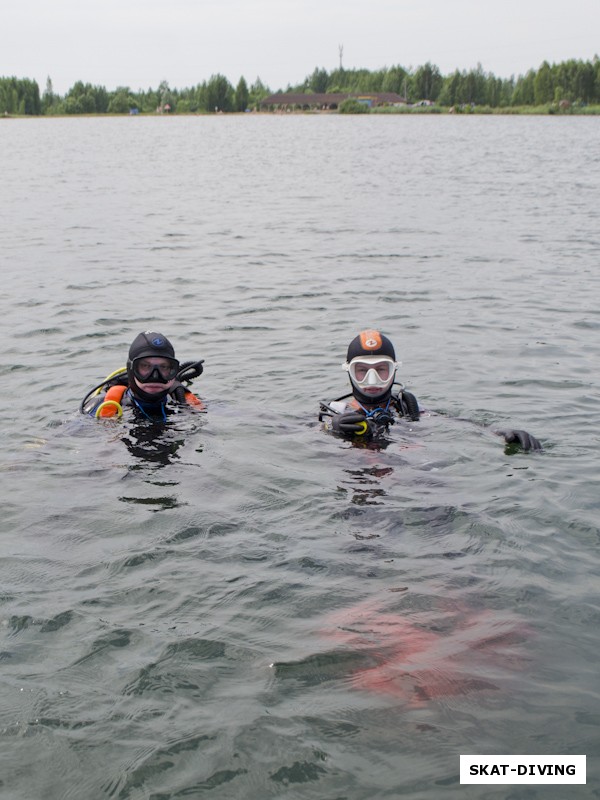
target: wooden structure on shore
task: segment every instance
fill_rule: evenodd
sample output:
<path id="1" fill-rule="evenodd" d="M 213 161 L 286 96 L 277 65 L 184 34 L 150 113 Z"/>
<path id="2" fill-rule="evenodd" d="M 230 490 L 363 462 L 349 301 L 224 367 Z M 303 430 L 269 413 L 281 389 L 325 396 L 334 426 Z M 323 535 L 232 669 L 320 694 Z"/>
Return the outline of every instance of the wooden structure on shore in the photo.
<path id="1" fill-rule="evenodd" d="M 294 93 L 277 93 L 264 98 L 260 104 L 260 110 L 265 111 L 330 111 L 337 110 L 340 104 L 347 99 L 353 99 L 370 107 L 381 106 L 395 106 L 408 104 L 406 99 L 395 93 L 387 92 L 383 93 L 317 93 L 312 94 Z"/>

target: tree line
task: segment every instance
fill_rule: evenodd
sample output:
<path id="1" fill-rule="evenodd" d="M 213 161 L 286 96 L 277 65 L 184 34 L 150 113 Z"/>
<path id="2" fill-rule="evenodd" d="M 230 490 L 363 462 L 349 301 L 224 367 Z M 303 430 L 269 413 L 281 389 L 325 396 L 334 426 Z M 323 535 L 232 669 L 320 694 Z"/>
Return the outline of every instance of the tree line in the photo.
<path id="1" fill-rule="evenodd" d="M 180 90 L 169 86 L 165 80 L 155 89 L 133 91 L 128 87 L 119 86 L 112 92 L 101 86 L 77 81 L 63 97 L 54 92 L 51 78 L 47 80 L 45 90 L 41 95 L 37 82 L 26 79 L 0 78 L 0 114 L 33 115 L 129 114 L 132 110 L 142 113 L 196 113 L 222 111 L 227 112 L 241 111 L 257 107 L 261 100 L 272 92 L 258 79 L 249 87 L 242 76 L 234 89 L 226 77 L 217 74 L 197 86 Z"/>
<path id="2" fill-rule="evenodd" d="M 573 104 L 600 104 L 600 60 L 597 56 L 591 61 L 572 60 L 552 65 L 545 61 L 538 70 L 530 70 L 526 75 L 504 79 L 487 72 L 479 64 L 475 69 L 459 71 L 443 76 L 437 66 L 427 63 L 413 71 L 397 66 L 376 71 L 336 69 L 330 73 L 317 67 L 294 91 L 310 91 L 318 93 L 348 92 L 352 93 L 395 92 L 410 102 L 429 101 L 445 107 L 470 104 L 495 108 L 525 106 L 539 106 L 567 101 Z"/>
<path id="3" fill-rule="evenodd" d="M 409 103 L 426 102 L 447 107 L 470 105 L 503 108 L 560 104 L 600 105 L 600 60 L 596 55 L 592 61 L 571 60 L 555 64 L 544 61 L 540 67 L 516 78 L 498 78 L 478 65 L 475 69 L 459 71 L 443 76 L 438 67 L 428 62 L 414 70 L 397 65 L 375 71 L 339 68 L 330 72 L 318 67 L 299 84 L 286 86 L 285 92 L 304 93 L 354 93 L 393 92 L 407 99 Z M 126 114 L 135 111 L 142 113 L 175 113 L 239 112 L 258 109 L 261 101 L 273 92 L 258 78 L 250 86 L 242 76 L 235 87 L 222 74 L 215 74 L 208 80 L 189 88 L 179 89 L 171 88 L 166 80 L 156 88 L 134 91 L 125 85 L 110 91 L 103 87 L 77 81 L 63 97 L 54 92 L 50 77 L 42 94 L 36 81 L 11 77 L 0 78 L 0 115 Z"/>

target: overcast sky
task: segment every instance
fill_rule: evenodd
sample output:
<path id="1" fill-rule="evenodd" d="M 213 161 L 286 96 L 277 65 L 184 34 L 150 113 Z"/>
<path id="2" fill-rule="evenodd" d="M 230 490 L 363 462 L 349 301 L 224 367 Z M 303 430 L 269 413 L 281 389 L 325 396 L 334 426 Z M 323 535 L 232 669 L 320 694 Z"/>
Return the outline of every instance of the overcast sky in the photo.
<path id="1" fill-rule="evenodd" d="M 36 79 L 43 92 L 49 75 L 55 92 L 63 95 L 78 80 L 107 87 L 156 88 L 163 79 L 176 89 L 193 86 L 220 72 L 235 86 L 242 74 L 250 85 L 258 77 L 273 90 L 299 83 L 317 67 L 333 70 L 340 64 L 339 46 L 343 46 L 343 67 L 373 70 L 398 64 L 413 69 L 429 61 L 445 74 L 482 65 L 484 70 L 500 77 L 523 74 L 546 60 L 552 63 L 570 59 L 591 60 L 600 50 L 600 0 L 438 0 L 95 0 L 3 0 L 0 12 L 0 75 Z"/>

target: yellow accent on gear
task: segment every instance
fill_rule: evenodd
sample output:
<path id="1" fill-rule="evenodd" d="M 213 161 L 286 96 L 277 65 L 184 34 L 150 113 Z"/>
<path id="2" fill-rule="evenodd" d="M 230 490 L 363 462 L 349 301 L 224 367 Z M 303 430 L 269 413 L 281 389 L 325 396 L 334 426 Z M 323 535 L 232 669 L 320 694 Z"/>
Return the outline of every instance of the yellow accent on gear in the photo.
<path id="1" fill-rule="evenodd" d="M 100 413 L 105 409 L 106 409 L 114 406 L 117 417 L 121 418 L 123 414 L 123 410 L 121 404 L 114 400 L 106 400 L 99 405 L 95 413 L 95 416 L 97 419 L 107 417 L 109 418 L 114 416 L 114 413 L 108 414 L 107 415 Z"/>

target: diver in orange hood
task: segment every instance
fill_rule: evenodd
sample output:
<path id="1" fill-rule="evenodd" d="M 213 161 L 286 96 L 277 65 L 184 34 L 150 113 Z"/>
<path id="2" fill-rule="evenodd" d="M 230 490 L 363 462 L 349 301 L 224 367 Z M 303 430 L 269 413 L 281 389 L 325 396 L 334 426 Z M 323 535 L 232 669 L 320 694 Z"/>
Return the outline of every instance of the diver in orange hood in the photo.
<path id="1" fill-rule="evenodd" d="M 322 402 L 319 419 L 335 432 L 344 436 L 368 438 L 392 425 L 397 417 L 405 417 L 414 422 L 419 421 L 421 412 L 415 396 L 394 380 L 398 366 L 393 344 L 389 338 L 377 330 L 367 329 L 358 334 L 350 343 L 344 368 L 348 371 L 352 391 L 327 404 Z M 523 430 L 507 429 L 493 432 L 503 437 L 506 443 L 520 445 L 523 450 L 541 450 L 541 444 L 535 437 Z"/>

